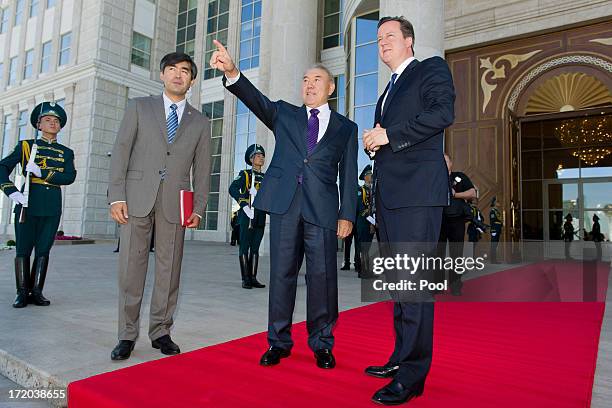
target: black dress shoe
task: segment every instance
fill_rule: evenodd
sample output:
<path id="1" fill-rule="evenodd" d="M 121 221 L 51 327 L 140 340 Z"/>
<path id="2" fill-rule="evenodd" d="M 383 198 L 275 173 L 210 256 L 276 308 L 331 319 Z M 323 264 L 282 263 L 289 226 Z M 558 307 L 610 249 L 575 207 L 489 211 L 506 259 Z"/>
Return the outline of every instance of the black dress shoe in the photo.
<path id="1" fill-rule="evenodd" d="M 406 387 L 398 381 L 394 380 L 393 381 L 376 392 L 372 397 L 372 401 L 384 405 L 399 405 L 407 402 L 412 399 L 422 395 L 424 386 L 422 382 L 414 385 L 413 387 Z"/>
<path id="2" fill-rule="evenodd" d="M 263 355 L 260 360 L 260 365 L 265 366 L 270 366 L 274 365 L 279 364 L 281 358 L 285 358 L 290 356 L 291 352 L 289 349 L 284 349 L 276 347 L 270 347 Z"/>
<path id="3" fill-rule="evenodd" d="M 335 367 L 336 363 L 335 359 L 330 349 L 320 349 L 315 352 L 316 363 L 319 368 L 327 369 L 331 369 Z"/>
<path id="4" fill-rule="evenodd" d="M 339 269 L 342 270 L 350 270 L 350 263 L 346 263 Z"/>
<path id="5" fill-rule="evenodd" d="M 133 350 L 135 345 L 135 341 L 125 340 L 120 340 L 116 347 L 112 350 L 111 355 L 111 360 L 117 361 L 118 360 L 125 360 L 129 358 Z"/>
<path id="6" fill-rule="evenodd" d="M 370 366 L 365 369 L 365 373 L 372 376 L 379 378 L 386 378 L 393 377 L 397 373 L 399 369 L 399 365 L 395 363 L 388 363 L 383 366 Z"/>
<path id="7" fill-rule="evenodd" d="M 152 347 L 156 349 L 160 349 L 161 353 L 167 355 L 176 355 L 181 353 L 179 346 L 172 341 L 169 335 L 165 335 L 152 341 Z"/>

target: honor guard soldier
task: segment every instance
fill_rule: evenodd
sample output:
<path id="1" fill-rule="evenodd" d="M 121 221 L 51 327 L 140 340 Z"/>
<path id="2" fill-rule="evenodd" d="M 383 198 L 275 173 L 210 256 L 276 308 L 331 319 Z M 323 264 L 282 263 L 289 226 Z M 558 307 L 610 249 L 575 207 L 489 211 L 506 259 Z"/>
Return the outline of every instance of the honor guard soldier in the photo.
<path id="1" fill-rule="evenodd" d="M 60 186 L 72 184 L 76 176 L 73 150 L 57 142 L 57 135 L 67 122 L 67 115 L 62 107 L 52 102 L 43 102 L 35 107 L 31 114 L 30 121 L 34 128 L 42 133 L 41 138 L 20 141 L 12 153 L 0 161 L 0 189 L 15 202 L 15 224 L 16 246 L 15 271 L 17 294 L 13 307 L 23 309 L 28 303 L 40 306 L 47 306 L 51 303 L 42 294 L 47 272 L 50 251 L 59 225 L 62 207 L 62 199 Z M 9 180 L 9 176 L 17 164 L 21 165 L 21 173 L 27 178 L 21 191 Z M 30 274 L 30 256 L 34 248 L 35 255 Z"/>
<path id="2" fill-rule="evenodd" d="M 369 270 L 369 266 L 368 250 L 373 238 L 374 232 L 374 226 L 369 220 L 372 214 L 371 207 L 372 165 L 367 165 L 363 170 L 359 177 L 365 183 L 358 188 L 358 193 L 356 227 L 356 241 L 357 243 L 356 250 L 358 262 L 358 275 L 360 279 L 366 277 L 364 272 Z"/>
<path id="3" fill-rule="evenodd" d="M 491 201 L 490 207 L 491 207 L 489 215 L 490 221 L 491 245 L 491 263 L 497 263 L 497 248 L 500 238 L 503 226 L 503 222 L 502 215 L 500 211 L 497 207 L 496 197 L 493 197 Z"/>
<path id="4" fill-rule="evenodd" d="M 476 257 L 476 253 L 477 245 L 486 229 L 484 222 L 484 218 L 478 206 L 478 198 L 473 198 L 469 204 L 471 212 L 471 219 L 468 224 L 467 229 L 468 241 L 472 243 L 472 253 L 474 258 Z"/>
<path id="5" fill-rule="evenodd" d="M 575 232 L 573 224 L 573 219 L 572 215 L 568 213 L 565 218 L 566 221 L 563 225 L 563 233 L 564 247 L 565 257 L 567 260 L 571 260 L 570 251 L 571 243 L 574 238 Z"/>
<path id="6" fill-rule="evenodd" d="M 601 231 L 601 227 L 599 223 L 599 217 L 595 213 L 592 218 L 593 224 L 592 223 L 591 237 L 592 241 L 594 241 L 596 249 L 596 259 L 601 262 L 602 259 L 602 242 L 604 241 L 604 237 Z"/>
<path id="7" fill-rule="evenodd" d="M 245 154 L 245 161 L 252 169 L 243 169 L 229 187 L 229 193 L 241 207 L 238 212 L 239 236 L 239 260 L 242 278 L 242 287 L 246 289 L 258 288 L 266 287 L 256 279 L 258 266 L 259 247 L 264 234 L 266 219 L 266 213 L 253 207 L 253 202 L 265 175 L 261 170 L 265 160 L 265 149 L 260 145 L 254 144 L 249 146 Z"/>

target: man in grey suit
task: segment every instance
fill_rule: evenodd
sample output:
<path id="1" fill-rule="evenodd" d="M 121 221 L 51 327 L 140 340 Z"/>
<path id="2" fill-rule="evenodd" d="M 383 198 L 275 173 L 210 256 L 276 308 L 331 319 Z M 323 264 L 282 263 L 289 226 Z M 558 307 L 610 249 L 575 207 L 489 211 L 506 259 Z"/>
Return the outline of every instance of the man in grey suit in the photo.
<path id="1" fill-rule="evenodd" d="M 197 77 L 197 67 L 189 55 L 181 53 L 171 53 L 163 57 L 160 64 L 160 78 L 164 84 L 164 94 L 130 100 L 116 139 L 112 154 L 109 189 L 110 212 L 113 219 L 121 224 L 119 266 L 119 313 L 118 332 L 119 342 L 110 355 L 112 360 L 123 360 L 129 358 L 139 332 L 139 317 L 148 264 L 149 246 L 153 225 L 155 225 L 155 280 L 150 309 L 149 335 L 153 347 L 168 355 L 180 353 L 180 348 L 171 340 L 170 333 L 177 301 L 185 230 L 180 221 L 180 190 L 190 190 L 190 172 L 193 168 L 193 184 L 194 188 L 193 211 L 186 223 L 188 228 L 197 228 L 205 211 L 209 182 L 210 154 L 210 128 L 208 120 L 185 100 L 185 95 Z"/>

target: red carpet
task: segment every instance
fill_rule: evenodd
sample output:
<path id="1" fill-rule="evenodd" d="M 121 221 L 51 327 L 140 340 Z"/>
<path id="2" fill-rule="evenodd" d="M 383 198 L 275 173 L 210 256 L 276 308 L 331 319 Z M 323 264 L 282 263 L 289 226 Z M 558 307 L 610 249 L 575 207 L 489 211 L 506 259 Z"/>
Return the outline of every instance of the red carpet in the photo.
<path id="1" fill-rule="evenodd" d="M 295 346 L 292 355 L 275 367 L 260 367 L 257 360 L 266 347 L 265 332 L 176 356 L 142 364 L 71 383 L 68 390 L 69 408 L 202 407 L 254 408 L 373 407 L 370 396 L 387 381 L 365 376 L 362 371 L 366 365 L 385 362 L 391 351 L 393 340 L 391 303 L 377 303 L 341 313 L 337 327 L 335 354 L 339 365 L 333 370 L 322 370 L 315 366 L 314 359 L 306 344 L 305 323 L 294 325 Z M 536 408 L 588 407 L 590 403 L 604 303 L 456 303 L 436 303 L 434 359 L 423 397 L 410 402 L 409 407 Z M 465 288 L 480 284 L 478 279 L 466 284 Z"/>

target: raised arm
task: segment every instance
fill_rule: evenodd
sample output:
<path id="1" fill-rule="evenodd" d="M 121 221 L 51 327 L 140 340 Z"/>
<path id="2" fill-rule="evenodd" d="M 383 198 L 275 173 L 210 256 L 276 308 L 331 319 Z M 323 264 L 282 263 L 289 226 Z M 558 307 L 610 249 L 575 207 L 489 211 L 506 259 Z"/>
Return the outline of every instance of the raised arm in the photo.
<path id="1" fill-rule="evenodd" d="M 211 56 L 210 67 L 217 69 L 225 74 L 222 80 L 224 85 L 228 90 L 239 98 L 268 128 L 273 130 L 278 108 L 278 102 L 273 102 L 258 90 L 244 75 L 239 72 L 227 50 L 218 40 L 212 40 L 218 49 Z"/>

